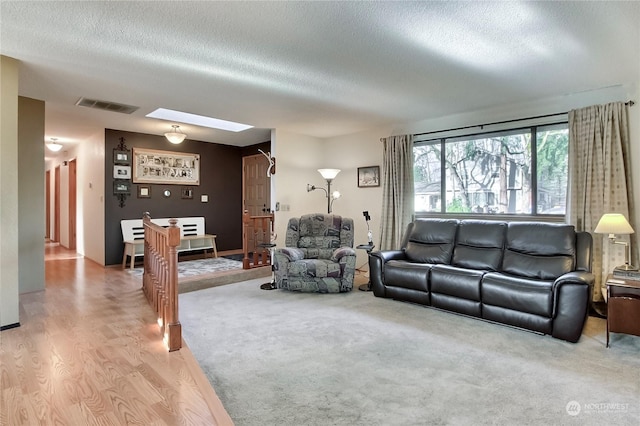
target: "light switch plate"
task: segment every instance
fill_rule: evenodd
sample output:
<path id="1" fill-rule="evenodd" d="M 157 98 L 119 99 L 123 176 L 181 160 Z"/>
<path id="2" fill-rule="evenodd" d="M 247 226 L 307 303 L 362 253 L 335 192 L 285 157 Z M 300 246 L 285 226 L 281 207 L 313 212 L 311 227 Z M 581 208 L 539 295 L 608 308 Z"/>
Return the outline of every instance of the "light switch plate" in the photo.
<path id="1" fill-rule="evenodd" d="M 205 203 L 208 202 L 208 195 L 201 195 L 201 202 Z"/>

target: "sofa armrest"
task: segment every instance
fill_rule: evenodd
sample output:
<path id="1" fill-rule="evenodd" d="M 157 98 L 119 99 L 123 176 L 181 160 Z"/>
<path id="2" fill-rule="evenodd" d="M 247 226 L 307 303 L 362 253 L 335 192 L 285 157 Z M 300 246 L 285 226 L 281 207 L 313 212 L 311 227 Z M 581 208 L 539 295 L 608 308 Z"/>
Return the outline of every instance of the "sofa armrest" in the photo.
<path id="1" fill-rule="evenodd" d="M 578 341 L 582 333 L 588 313 L 588 307 L 591 300 L 592 288 L 595 278 L 593 274 L 589 272 L 574 271 L 563 275 L 556 279 L 553 285 L 552 290 L 554 294 L 553 321 L 553 325 L 552 336 L 561 339 L 574 343 Z"/>
<path id="2" fill-rule="evenodd" d="M 552 287 L 552 291 L 556 292 L 562 285 L 569 284 L 586 285 L 590 287 L 594 285 L 595 277 L 591 272 L 574 271 L 562 275 L 555 280 Z"/>
<path id="3" fill-rule="evenodd" d="M 391 260 L 407 260 L 407 257 L 404 251 L 400 250 L 387 250 L 385 251 L 377 251 L 369 253 L 369 270 L 371 287 L 375 296 L 380 297 L 385 297 L 385 289 L 383 277 L 383 272 L 385 263 Z"/>
<path id="4" fill-rule="evenodd" d="M 407 256 L 403 250 L 386 250 L 384 251 L 375 251 L 369 254 L 378 258 L 379 258 L 382 263 L 383 264 L 390 260 L 408 260 Z"/>

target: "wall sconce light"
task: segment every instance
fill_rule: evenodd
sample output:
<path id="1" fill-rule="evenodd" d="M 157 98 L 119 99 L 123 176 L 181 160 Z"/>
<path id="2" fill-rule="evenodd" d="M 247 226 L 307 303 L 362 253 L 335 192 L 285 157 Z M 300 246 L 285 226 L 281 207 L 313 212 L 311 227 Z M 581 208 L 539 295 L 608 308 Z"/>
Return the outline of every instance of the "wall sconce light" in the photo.
<path id="1" fill-rule="evenodd" d="M 327 198 L 327 208 L 328 214 L 331 214 L 333 201 L 339 198 L 341 194 L 337 191 L 331 192 L 331 182 L 337 175 L 341 171 L 338 169 L 318 169 L 318 171 L 327 182 L 327 189 L 313 185 L 307 184 L 307 191 L 309 192 L 318 189 L 320 189 L 324 191 Z"/>
<path id="2" fill-rule="evenodd" d="M 172 125 L 172 131 L 170 132 L 165 133 L 164 135 L 170 143 L 175 144 L 179 144 L 185 139 L 187 135 L 183 133 L 180 129 L 180 126 L 176 125 Z"/>
<path id="3" fill-rule="evenodd" d="M 46 145 L 48 149 L 54 152 L 57 152 L 61 150 L 63 146 L 62 144 L 57 143 L 58 138 L 50 138 L 51 142 L 47 143 Z"/>
<path id="4" fill-rule="evenodd" d="M 609 234 L 608 238 L 612 244 L 619 244 L 625 246 L 625 264 L 615 268 L 615 270 L 632 271 L 638 270 L 638 268 L 630 264 L 630 245 L 625 241 L 617 241 L 615 235 L 624 235 L 633 234 L 634 230 L 624 216 L 625 215 L 614 213 L 609 213 L 602 216 L 594 230 L 595 233 L 604 234 Z"/>

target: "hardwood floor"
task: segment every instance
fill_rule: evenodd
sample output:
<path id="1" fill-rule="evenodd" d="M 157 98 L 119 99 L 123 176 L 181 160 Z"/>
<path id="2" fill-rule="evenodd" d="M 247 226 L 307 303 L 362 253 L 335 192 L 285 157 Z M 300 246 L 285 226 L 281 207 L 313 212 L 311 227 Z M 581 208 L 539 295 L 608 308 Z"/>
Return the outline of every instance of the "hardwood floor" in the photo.
<path id="1" fill-rule="evenodd" d="M 47 244 L 45 255 L 46 290 L 20 295 L 20 327 L 0 332 L 0 425 L 117 425 L 132 424 L 155 425 L 229 425 L 233 423 L 186 345 L 181 350 L 169 353 L 163 343 L 153 313 L 141 290 L 141 279 L 115 268 L 106 268 L 53 244 Z"/>

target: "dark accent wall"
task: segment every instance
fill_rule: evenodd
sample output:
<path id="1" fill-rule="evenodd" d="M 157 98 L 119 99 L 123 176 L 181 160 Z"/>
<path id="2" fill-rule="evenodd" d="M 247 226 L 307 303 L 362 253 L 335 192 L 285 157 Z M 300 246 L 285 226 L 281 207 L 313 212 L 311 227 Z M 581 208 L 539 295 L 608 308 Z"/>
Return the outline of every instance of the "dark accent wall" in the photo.
<path id="1" fill-rule="evenodd" d="M 269 150 L 270 142 L 241 148 L 233 146 L 191 140 L 187 139 L 179 145 L 172 145 L 162 136 L 152 135 L 105 129 L 105 263 L 108 265 L 122 263 L 123 243 L 120 220 L 142 218 L 142 214 L 146 211 L 150 212 L 151 217 L 178 217 L 201 216 L 205 218 L 206 233 L 217 235 L 216 243 L 218 251 L 242 249 L 242 156 L 259 153 L 257 149 Z M 132 148 L 141 148 L 193 153 L 200 154 L 200 185 L 181 185 L 151 184 L 151 198 L 137 198 L 138 184 L 131 182 L 131 195 L 127 197 L 124 207 L 120 208 L 118 199 L 113 193 L 113 150 L 120 142 L 120 137 L 124 137 L 127 148 L 132 152 Z M 193 191 L 193 199 L 181 199 L 181 190 L 183 186 L 189 186 Z M 164 189 L 169 189 L 172 193 L 168 199 L 163 196 Z M 201 195 L 208 195 L 209 202 L 201 203 Z"/>

